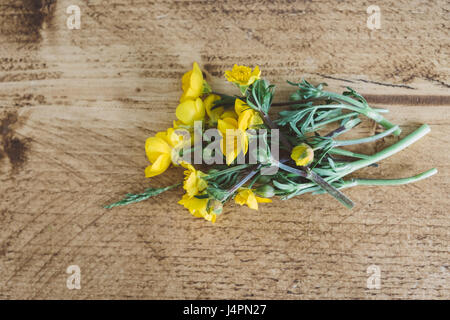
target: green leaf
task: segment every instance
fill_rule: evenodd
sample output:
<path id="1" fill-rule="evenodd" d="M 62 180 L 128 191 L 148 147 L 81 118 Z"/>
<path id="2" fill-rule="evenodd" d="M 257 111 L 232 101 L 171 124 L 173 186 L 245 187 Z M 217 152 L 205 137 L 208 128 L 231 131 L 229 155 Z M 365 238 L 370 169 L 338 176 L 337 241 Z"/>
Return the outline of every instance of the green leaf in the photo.
<path id="1" fill-rule="evenodd" d="M 284 191 L 291 192 L 295 190 L 296 189 L 294 185 L 292 184 L 284 184 L 279 182 L 275 180 L 272 181 L 275 187 L 279 189 Z"/>
<path id="2" fill-rule="evenodd" d="M 166 191 L 181 185 L 181 183 L 161 188 L 150 188 L 146 189 L 143 193 L 139 194 L 127 194 L 124 199 L 106 206 L 104 206 L 104 208 L 109 209 L 117 206 L 121 206 L 130 204 L 146 200 L 151 197 L 158 195 Z"/>
<path id="3" fill-rule="evenodd" d="M 235 96 L 221 95 L 221 99 L 214 101 L 211 110 L 214 110 L 215 108 L 222 107 L 230 107 L 235 105 L 235 100 L 238 98 Z"/>
<path id="4" fill-rule="evenodd" d="M 248 93 L 247 98 L 247 103 L 254 109 L 262 112 L 266 115 L 268 113 L 271 105 L 274 93 L 275 87 L 274 85 L 270 85 L 268 81 L 263 79 L 259 79 L 254 82 L 251 87 L 251 94 Z"/>
<path id="5" fill-rule="evenodd" d="M 216 187 L 208 187 L 206 190 L 207 194 L 211 196 L 211 197 L 220 201 L 225 201 L 228 195 L 227 191 Z"/>
<path id="6" fill-rule="evenodd" d="M 343 94 L 344 96 L 348 96 L 353 98 L 357 100 L 367 106 L 368 104 L 365 98 L 350 87 L 347 86 L 346 88 L 350 91 L 344 91 Z"/>
<path id="7" fill-rule="evenodd" d="M 295 94 L 295 96 L 291 96 L 291 100 L 303 100 L 315 98 L 319 98 L 323 96 L 323 92 L 322 91 L 323 87 L 328 85 L 325 83 L 321 83 L 316 86 L 313 85 L 304 79 L 302 79 L 302 81 L 298 83 L 287 81 L 290 85 L 296 86 L 299 88 Z"/>

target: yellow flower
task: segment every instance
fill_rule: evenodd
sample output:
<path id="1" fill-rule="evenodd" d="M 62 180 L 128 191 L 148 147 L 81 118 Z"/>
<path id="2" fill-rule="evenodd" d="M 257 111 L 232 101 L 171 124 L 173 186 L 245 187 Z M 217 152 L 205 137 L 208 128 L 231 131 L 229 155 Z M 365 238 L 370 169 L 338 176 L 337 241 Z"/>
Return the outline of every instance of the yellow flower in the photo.
<path id="1" fill-rule="evenodd" d="M 214 103 L 216 101 L 220 99 L 220 96 L 212 94 L 211 94 L 203 101 L 205 108 L 206 112 L 211 120 L 210 124 L 213 125 L 217 123 L 219 119 L 224 119 L 229 118 L 238 119 L 238 115 L 235 110 L 227 110 L 226 111 L 224 107 L 218 107 L 213 109 Z"/>
<path id="2" fill-rule="evenodd" d="M 174 128 L 170 128 L 165 132 L 158 132 L 154 137 L 150 137 L 146 140 L 145 147 L 146 154 L 149 160 L 152 164 L 145 169 L 145 173 L 146 177 L 152 177 L 160 174 L 166 170 L 170 165 L 172 161 L 172 155 L 173 149 L 183 143 L 183 135 L 176 135 Z"/>
<path id="3" fill-rule="evenodd" d="M 235 111 L 238 116 L 238 126 L 241 130 L 245 130 L 244 131 L 257 125 L 263 124 L 263 121 L 260 116 L 258 112 L 251 108 L 243 101 L 239 99 L 235 99 Z"/>
<path id="4" fill-rule="evenodd" d="M 245 132 L 238 128 L 238 121 L 233 118 L 227 118 L 223 119 L 218 119 L 218 130 L 222 137 L 220 144 L 221 149 L 226 158 L 226 163 L 229 165 L 236 159 L 240 152 L 247 153 L 248 149 L 248 138 Z"/>
<path id="5" fill-rule="evenodd" d="M 183 93 L 180 99 L 180 102 L 183 102 L 187 100 L 194 100 L 198 98 L 202 94 L 203 88 L 203 75 L 201 70 L 195 61 L 193 64 L 193 69 L 185 73 L 182 78 L 182 87 Z"/>
<path id="6" fill-rule="evenodd" d="M 313 161 L 314 156 L 314 152 L 312 148 L 308 145 L 304 143 L 301 143 L 293 148 L 291 155 L 291 158 L 295 161 L 297 166 L 305 166 L 309 164 Z"/>
<path id="7" fill-rule="evenodd" d="M 218 119 L 218 130 L 222 137 L 221 144 L 221 150 L 225 155 L 227 164 L 230 165 L 237 157 L 242 150 L 245 156 L 248 150 L 248 138 L 246 130 L 260 124 L 264 124 L 258 112 L 252 109 L 240 99 L 236 99 L 235 106 L 235 111 L 225 111 L 222 115 L 220 119 Z M 227 129 L 232 130 L 227 136 Z M 227 117 L 223 117 L 226 113 Z"/>
<path id="8" fill-rule="evenodd" d="M 235 64 L 230 72 L 230 70 L 225 71 L 225 76 L 229 82 L 232 82 L 240 86 L 248 86 L 254 83 L 256 80 L 260 78 L 260 70 L 258 66 L 255 67 L 253 71 L 250 67 L 244 66 L 239 66 Z"/>
<path id="9" fill-rule="evenodd" d="M 178 105 L 176 109 L 176 116 L 182 124 L 191 126 L 196 121 L 203 120 L 205 113 L 205 108 L 203 102 L 199 97 L 194 100 L 186 100 Z"/>
<path id="10" fill-rule="evenodd" d="M 224 107 L 219 107 L 212 109 L 214 105 L 214 102 L 221 99 L 219 95 L 211 94 L 207 96 L 203 102 L 204 106 L 205 106 L 206 112 L 211 121 L 211 125 L 215 124 L 224 112 Z"/>
<path id="11" fill-rule="evenodd" d="M 256 210 L 258 210 L 258 203 L 269 203 L 273 201 L 271 199 L 263 198 L 259 197 L 254 194 L 252 190 L 248 189 L 240 189 L 238 193 L 235 198 L 235 202 L 238 204 L 242 205 L 246 204 L 249 208 Z"/>
<path id="12" fill-rule="evenodd" d="M 212 208 L 208 208 L 208 204 L 209 198 L 199 199 L 195 197 L 190 197 L 186 193 L 178 203 L 182 205 L 189 210 L 192 215 L 196 217 L 201 217 L 205 219 L 214 223 L 216 219 L 216 215 Z"/>
<path id="13" fill-rule="evenodd" d="M 195 169 L 192 165 L 186 162 L 182 162 L 181 164 L 184 168 L 189 169 L 184 172 L 185 176 L 183 187 L 186 191 L 186 192 L 189 197 L 193 197 L 198 194 L 199 194 L 207 188 L 207 181 L 201 178 L 207 175 L 201 171 Z"/>

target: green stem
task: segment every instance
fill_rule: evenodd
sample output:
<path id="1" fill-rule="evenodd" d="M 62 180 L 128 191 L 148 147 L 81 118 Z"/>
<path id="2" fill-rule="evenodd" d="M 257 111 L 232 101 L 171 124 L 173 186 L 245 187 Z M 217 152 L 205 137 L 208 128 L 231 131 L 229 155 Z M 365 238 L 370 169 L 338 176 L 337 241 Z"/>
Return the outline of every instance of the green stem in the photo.
<path id="1" fill-rule="evenodd" d="M 260 110 L 258 111 L 266 124 L 270 129 L 278 129 L 279 131 L 279 137 L 282 143 L 286 148 L 288 150 L 292 150 L 292 148 L 293 148 L 291 144 L 284 134 L 280 131 L 278 126 L 274 123 L 272 121 L 269 116 Z"/>
<path id="2" fill-rule="evenodd" d="M 296 174 L 305 178 L 315 183 L 328 193 L 335 198 L 345 206 L 348 208 L 352 208 L 354 205 L 354 203 L 340 191 L 328 183 L 321 177 L 309 168 L 307 167 L 303 167 L 305 171 L 302 171 L 283 164 L 284 163 L 277 162 L 280 169 Z"/>
<path id="3" fill-rule="evenodd" d="M 427 178 L 432 176 L 438 172 L 437 168 L 433 168 L 414 176 L 406 178 L 392 179 L 353 179 L 342 182 L 344 183 L 338 188 L 341 189 L 348 188 L 358 186 L 391 186 L 402 185 L 416 182 Z M 323 194 L 325 191 L 318 189 L 314 191 L 310 190 L 316 194 Z"/>
<path id="4" fill-rule="evenodd" d="M 349 164 L 349 169 L 339 174 L 327 182 L 331 182 L 339 179 L 351 173 L 364 167 L 368 166 L 373 163 L 378 162 L 404 149 L 412 144 L 417 141 L 425 135 L 430 132 L 430 128 L 428 125 L 424 124 L 413 132 L 401 140 L 394 144 L 373 155 L 366 159 L 362 159 Z"/>
<path id="5" fill-rule="evenodd" d="M 372 156 L 368 155 L 362 154 L 349 151 L 344 149 L 336 148 L 332 148 L 329 152 L 330 154 L 334 154 L 339 155 L 346 156 L 363 159 L 368 159 Z"/>
<path id="6" fill-rule="evenodd" d="M 209 174 L 208 175 L 203 177 L 203 179 L 209 179 L 214 178 L 218 176 L 226 174 L 243 169 L 247 168 L 250 165 L 248 164 L 241 164 L 243 165 L 238 165 L 222 170 L 215 173 Z"/>
<path id="7" fill-rule="evenodd" d="M 395 179 L 353 179 L 344 182 L 344 185 L 340 188 L 344 188 L 356 186 L 391 186 L 407 184 L 416 182 L 430 177 L 438 172 L 436 168 L 431 169 L 411 177 Z"/>
<path id="8" fill-rule="evenodd" d="M 233 194 L 241 187 L 247 182 L 254 176 L 258 173 L 262 165 L 260 164 L 259 164 L 251 171 L 240 181 L 227 191 L 228 196 L 227 197 L 227 198 Z"/>
<path id="9" fill-rule="evenodd" d="M 139 202 L 146 200 L 151 197 L 158 195 L 164 192 L 179 186 L 181 186 L 181 182 L 173 185 L 165 187 L 159 188 L 150 188 L 146 189 L 143 193 L 137 194 L 127 194 L 124 199 L 121 200 L 117 202 L 104 206 L 104 208 L 109 209 L 113 208 L 114 207 L 126 205 Z"/>
<path id="10" fill-rule="evenodd" d="M 438 172 L 437 169 L 433 168 L 417 175 L 410 177 L 406 178 L 394 179 L 353 179 L 346 181 L 344 181 L 342 185 L 338 187 L 338 190 L 358 186 L 391 186 L 402 185 L 416 182 L 430 177 Z M 311 192 L 314 194 L 324 194 L 324 191 L 317 187 L 309 187 L 301 190 L 297 195 L 306 193 Z"/>
<path id="11" fill-rule="evenodd" d="M 394 144 L 371 156 L 359 155 L 365 157 L 364 159 L 358 160 L 351 163 L 347 164 L 347 168 L 339 172 L 332 176 L 325 178 L 328 183 L 332 183 L 353 172 L 389 157 L 394 154 L 401 151 L 420 139 L 431 131 L 428 125 L 424 124 L 413 132 L 401 140 Z M 307 184 L 303 184 L 299 186 L 298 193 L 293 195 L 303 194 L 305 189 L 313 188 L 315 184 L 309 183 Z M 344 150 L 339 149 L 338 153 L 335 153 L 336 149 L 330 149 L 331 153 L 339 154 L 353 156 Z"/>
<path id="12" fill-rule="evenodd" d="M 303 103 L 308 101 L 317 100 L 322 100 L 326 98 L 336 101 L 341 103 L 340 107 L 343 107 L 342 104 L 348 109 L 358 112 L 373 120 L 378 123 L 386 129 L 390 129 L 396 125 L 386 119 L 379 113 L 374 109 L 369 106 L 347 96 L 326 91 L 322 91 L 322 96 L 303 100 L 292 101 L 285 105 L 289 105 L 302 104 L 298 102 L 300 101 Z M 397 136 L 401 134 L 401 129 L 399 128 L 392 133 Z M 316 107 L 324 107 L 320 105 Z M 276 106 L 281 104 L 275 104 Z"/>
<path id="13" fill-rule="evenodd" d="M 271 104 L 271 107 L 278 107 L 283 106 L 298 105 L 303 104 L 303 103 L 321 99 L 323 99 L 323 97 L 319 98 L 312 98 L 301 100 L 290 101 L 280 102 L 276 102 Z M 375 111 L 379 113 L 388 113 L 389 111 L 388 109 L 380 108 L 371 108 Z"/>
<path id="14" fill-rule="evenodd" d="M 335 146 L 345 146 L 359 144 L 372 142 L 378 140 L 391 134 L 397 130 L 399 128 L 397 124 L 395 126 L 378 134 L 372 136 L 359 139 L 347 140 L 340 140 L 335 141 Z"/>
<path id="15" fill-rule="evenodd" d="M 292 173 L 295 173 L 307 179 L 312 181 L 321 187 L 343 204 L 348 208 L 352 208 L 354 206 L 353 202 L 342 193 L 331 185 L 321 177 L 314 172 L 308 167 L 300 167 L 300 171 L 299 169 L 292 168 L 280 162 L 276 162 L 280 169 L 283 169 Z M 263 118 L 265 122 L 270 129 L 278 129 L 277 125 L 272 122 L 268 115 L 263 113 L 260 109 L 260 114 Z M 292 146 L 285 136 L 279 130 L 281 141 L 288 150 L 292 150 Z"/>
<path id="16" fill-rule="evenodd" d="M 342 101 L 355 106 L 361 108 L 361 113 L 378 123 L 386 129 L 390 129 L 395 126 L 395 125 L 386 119 L 384 117 L 369 106 L 347 96 L 331 92 L 323 91 L 323 94 L 330 98 L 343 102 Z M 397 128 L 393 134 L 397 136 L 401 134 L 401 129 Z"/>

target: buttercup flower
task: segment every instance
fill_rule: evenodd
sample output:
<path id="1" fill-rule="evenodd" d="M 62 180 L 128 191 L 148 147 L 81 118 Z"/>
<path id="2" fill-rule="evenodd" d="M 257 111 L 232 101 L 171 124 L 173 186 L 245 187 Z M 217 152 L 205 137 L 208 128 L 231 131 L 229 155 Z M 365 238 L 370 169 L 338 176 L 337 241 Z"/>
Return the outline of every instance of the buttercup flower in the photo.
<path id="1" fill-rule="evenodd" d="M 195 169 L 192 165 L 186 162 L 182 162 L 181 164 L 184 168 L 189 169 L 184 172 L 185 176 L 183 187 L 186 191 L 186 193 L 189 197 L 193 197 L 198 194 L 199 194 L 207 188 L 207 181 L 201 178 L 207 175 L 201 171 Z"/>
<path id="2" fill-rule="evenodd" d="M 218 119 L 218 130 L 222 137 L 220 145 L 222 151 L 225 155 L 226 159 L 226 163 L 229 165 L 236 159 L 240 152 L 247 153 L 248 149 L 248 139 L 246 133 L 242 130 L 238 128 L 238 121 L 233 118 L 227 118 L 223 119 Z"/>
<path id="3" fill-rule="evenodd" d="M 305 166 L 309 164 L 313 161 L 314 156 L 314 152 L 312 148 L 308 145 L 304 143 L 301 143 L 293 148 L 291 155 L 291 158 L 295 161 L 297 166 Z"/>
<path id="4" fill-rule="evenodd" d="M 230 72 L 230 70 L 225 71 L 225 75 L 226 79 L 230 82 L 232 82 L 240 86 L 248 86 L 252 84 L 258 79 L 260 78 L 260 70 L 258 66 L 255 67 L 253 71 L 250 67 L 244 66 L 239 66 L 235 64 Z"/>
<path id="5" fill-rule="evenodd" d="M 200 199 L 195 197 L 191 197 L 186 193 L 178 203 L 182 205 L 187 209 L 188 209 L 191 214 L 196 217 L 201 217 L 213 223 L 216 221 L 216 213 L 214 213 L 213 208 L 208 208 L 208 204 L 209 198 L 204 198 Z"/>
<path id="6" fill-rule="evenodd" d="M 221 119 L 218 120 L 218 129 L 223 138 L 221 142 L 221 148 L 226 157 L 226 161 L 229 166 L 242 150 L 246 155 L 248 148 L 248 138 L 246 130 L 257 125 L 264 124 L 258 112 L 252 109 L 240 99 L 236 99 L 235 104 L 235 111 L 226 111 L 222 114 Z M 233 130 L 227 137 L 226 132 L 227 128 Z M 231 117 L 223 117 L 227 112 Z"/>
<path id="7" fill-rule="evenodd" d="M 199 97 L 194 100 L 186 100 L 178 105 L 176 109 L 176 116 L 182 124 L 190 126 L 196 121 L 203 120 L 205 113 L 205 108 L 203 102 Z"/>
<path id="8" fill-rule="evenodd" d="M 235 198 L 235 202 L 238 204 L 242 205 L 246 204 L 249 208 L 256 210 L 258 210 L 258 203 L 269 203 L 273 201 L 271 199 L 263 198 L 256 196 L 251 189 L 240 189 L 238 193 Z"/>
<path id="9" fill-rule="evenodd" d="M 202 94 L 203 88 L 203 83 L 204 81 L 202 72 L 195 61 L 193 64 L 193 69 L 185 73 L 182 78 L 182 87 L 183 93 L 180 99 L 180 102 L 183 102 L 187 100 L 194 100 L 198 98 Z"/>
<path id="10" fill-rule="evenodd" d="M 152 164 L 145 169 L 145 173 L 146 177 L 152 177 L 160 174 L 166 170 L 170 165 L 172 161 L 172 153 L 174 148 L 180 146 L 183 142 L 183 136 L 176 134 L 174 128 L 170 128 L 165 132 L 158 132 L 154 137 L 150 137 L 146 140 L 145 147 L 146 154 L 149 160 Z"/>
<path id="11" fill-rule="evenodd" d="M 235 111 L 238 116 L 238 126 L 241 130 L 245 130 L 244 131 L 257 125 L 263 124 L 263 121 L 257 111 L 251 108 L 243 101 L 239 99 L 235 99 Z"/>

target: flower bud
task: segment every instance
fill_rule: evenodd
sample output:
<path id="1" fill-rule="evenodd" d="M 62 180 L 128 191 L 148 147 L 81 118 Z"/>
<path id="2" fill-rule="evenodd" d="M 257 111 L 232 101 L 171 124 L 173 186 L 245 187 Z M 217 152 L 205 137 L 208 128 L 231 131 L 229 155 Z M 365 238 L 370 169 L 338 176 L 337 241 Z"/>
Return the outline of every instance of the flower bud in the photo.
<path id="1" fill-rule="evenodd" d="M 223 205 L 221 201 L 214 199 L 210 199 L 208 203 L 208 207 L 211 212 L 215 214 L 221 214 L 223 209 Z"/>
<path id="2" fill-rule="evenodd" d="M 266 185 L 261 186 L 256 189 L 255 192 L 259 195 L 266 198 L 270 198 L 274 196 L 275 194 L 275 189 L 270 185 L 266 184 Z"/>
<path id="3" fill-rule="evenodd" d="M 314 158 L 314 152 L 312 148 L 308 145 L 305 143 L 301 143 L 293 148 L 291 155 L 291 158 L 295 161 L 297 166 L 306 166 L 312 162 Z"/>

